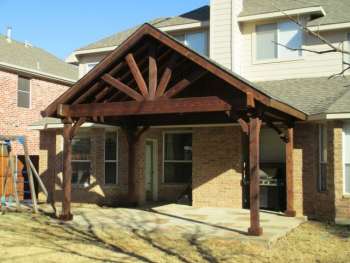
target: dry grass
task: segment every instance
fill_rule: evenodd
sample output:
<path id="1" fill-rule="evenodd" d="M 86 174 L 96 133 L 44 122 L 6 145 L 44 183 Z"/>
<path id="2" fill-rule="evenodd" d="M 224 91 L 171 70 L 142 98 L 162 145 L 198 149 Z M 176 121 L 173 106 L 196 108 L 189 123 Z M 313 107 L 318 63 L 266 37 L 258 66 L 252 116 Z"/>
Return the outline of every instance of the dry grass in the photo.
<path id="1" fill-rule="evenodd" d="M 147 231 L 140 226 L 129 230 L 118 228 L 114 229 L 92 226 L 84 228 L 69 224 L 62 224 L 43 215 L 33 216 L 25 213 L 19 214 L 14 213 L 0 216 L 0 262 L 100 262 L 189 262 L 278 262 L 333 263 L 350 262 L 350 228 L 330 225 L 314 222 L 308 222 L 303 224 L 284 238 L 280 240 L 269 249 L 256 243 L 222 239 L 206 239 L 196 234 L 185 237 L 176 236 L 176 230 L 173 235 L 165 235 L 161 232 L 155 231 Z"/>

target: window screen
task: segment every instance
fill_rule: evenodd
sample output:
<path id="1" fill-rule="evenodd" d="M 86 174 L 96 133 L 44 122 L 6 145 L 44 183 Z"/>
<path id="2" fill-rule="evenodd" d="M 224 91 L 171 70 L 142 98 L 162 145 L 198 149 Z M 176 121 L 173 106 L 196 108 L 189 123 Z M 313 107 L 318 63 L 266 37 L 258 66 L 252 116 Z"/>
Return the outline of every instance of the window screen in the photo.
<path id="1" fill-rule="evenodd" d="M 28 78 L 24 78 L 20 76 L 18 78 L 17 97 L 17 106 L 20 107 L 26 108 L 30 108 L 30 81 Z"/>
<path id="2" fill-rule="evenodd" d="M 87 187 L 90 185 L 91 169 L 91 142 L 90 138 L 88 134 L 80 134 L 72 140 L 72 184 Z"/>
<path id="3" fill-rule="evenodd" d="M 256 58 L 257 60 L 261 60 L 272 59 L 277 58 L 277 24 L 266 24 L 264 25 L 258 25 L 256 28 Z"/>
<path id="4" fill-rule="evenodd" d="M 105 184 L 117 184 L 117 179 L 118 159 L 118 155 L 117 153 L 118 151 L 117 146 L 118 148 L 117 139 L 117 133 L 115 132 L 107 132 L 105 135 Z"/>
<path id="5" fill-rule="evenodd" d="M 326 191 L 327 189 L 327 155 L 328 145 L 327 147 L 328 141 L 327 130 L 327 126 L 326 124 L 323 124 L 319 125 L 319 162 L 318 183 L 318 191 Z"/>

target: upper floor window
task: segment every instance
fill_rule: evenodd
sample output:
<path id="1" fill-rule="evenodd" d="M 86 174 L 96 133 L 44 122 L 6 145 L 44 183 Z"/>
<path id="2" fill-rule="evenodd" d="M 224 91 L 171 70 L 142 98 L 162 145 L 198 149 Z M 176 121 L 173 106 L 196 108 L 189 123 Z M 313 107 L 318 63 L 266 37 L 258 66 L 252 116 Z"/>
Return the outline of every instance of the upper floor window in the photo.
<path id="1" fill-rule="evenodd" d="M 96 62 L 92 63 L 88 63 L 86 66 L 86 73 L 87 73 L 95 67 L 98 63 Z"/>
<path id="2" fill-rule="evenodd" d="M 346 40 L 344 44 L 344 50 L 348 52 L 350 52 L 350 32 L 346 34 Z M 346 63 L 350 63 L 350 55 L 348 54 L 344 54 L 344 62 Z M 347 64 L 345 67 L 346 69 Z"/>
<path id="3" fill-rule="evenodd" d="M 296 50 L 296 51 L 286 48 L 288 47 L 294 49 L 300 49 L 302 45 L 302 32 L 297 24 L 291 21 L 287 21 L 283 22 L 266 24 L 256 26 L 256 39 L 255 43 L 256 47 L 256 60 L 286 59 L 290 58 L 291 59 L 301 56 L 301 50 Z"/>
<path id="4" fill-rule="evenodd" d="M 186 33 L 173 36 L 176 38 L 174 39 L 176 39 L 192 49 L 200 54 L 208 56 L 208 32 L 206 31 L 202 31 L 200 32 L 196 32 Z"/>
<path id="5" fill-rule="evenodd" d="M 17 95 L 17 106 L 20 107 L 26 108 L 30 108 L 30 100 L 31 96 L 30 94 L 31 90 L 30 85 L 30 79 L 19 76 L 18 78 Z"/>
<path id="6" fill-rule="evenodd" d="M 319 127 L 319 169 L 317 183 L 317 188 L 319 192 L 326 191 L 327 189 L 327 160 L 328 142 L 327 129 L 327 125 L 325 124 L 320 124 Z"/>
<path id="7" fill-rule="evenodd" d="M 344 169 L 344 193 L 349 194 L 350 194 L 350 122 L 346 122 L 348 123 L 345 123 L 343 131 L 343 151 Z"/>

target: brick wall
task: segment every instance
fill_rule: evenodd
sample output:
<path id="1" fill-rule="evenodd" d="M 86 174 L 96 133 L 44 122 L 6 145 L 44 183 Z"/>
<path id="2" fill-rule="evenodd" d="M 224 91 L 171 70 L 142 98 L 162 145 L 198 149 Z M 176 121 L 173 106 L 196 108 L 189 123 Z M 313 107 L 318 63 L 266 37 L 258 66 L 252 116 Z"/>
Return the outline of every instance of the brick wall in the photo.
<path id="1" fill-rule="evenodd" d="M 197 207 L 227 207 L 242 208 L 242 190 L 241 186 L 242 174 L 242 136 L 240 127 L 217 127 L 215 128 L 195 128 L 193 132 L 193 177 L 192 181 L 193 187 L 193 205 Z"/>
<path id="2" fill-rule="evenodd" d="M 31 91 L 31 108 L 29 109 L 17 107 L 17 87 L 18 77 L 16 74 L 0 71 L 0 97 L 1 101 L 0 108 L 0 135 L 26 135 L 28 139 L 28 146 L 30 155 L 39 155 L 39 131 L 29 131 L 27 126 L 41 119 L 40 112 L 56 98 L 64 92 L 68 87 L 66 86 L 38 79 L 30 79 Z M 22 147 L 16 143 L 13 146 L 13 153 L 17 155 L 22 155 L 23 151 Z"/>

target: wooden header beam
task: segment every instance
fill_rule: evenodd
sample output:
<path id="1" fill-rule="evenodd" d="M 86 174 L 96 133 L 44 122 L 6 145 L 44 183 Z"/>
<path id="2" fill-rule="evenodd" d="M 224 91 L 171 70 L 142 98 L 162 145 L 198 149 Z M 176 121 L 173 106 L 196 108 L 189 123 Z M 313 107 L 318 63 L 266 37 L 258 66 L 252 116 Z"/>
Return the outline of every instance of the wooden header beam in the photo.
<path id="1" fill-rule="evenodd" d="M 213 96 L 214 97 L 197 97 L 166 100 L 146 101 L 141 102 L 133 101 L 120 102 L 102 103 L 81 104 L 69 106 L 67 105 L 61 105 L 58 107 L 57 114 L 64 117 L 73 118 L 100 116 L 120 116 L 139 115 L 160 114 L 183 113 L 208 112 L 214 112 L 227 111 L 231 110 L 231 105 L 228 103 L 217 97 Z"/>

